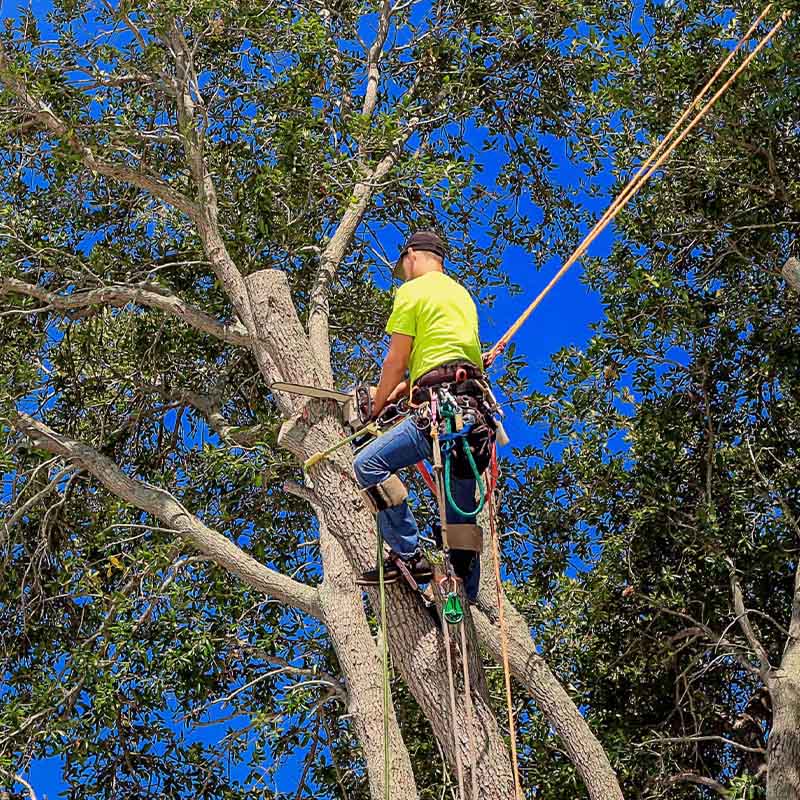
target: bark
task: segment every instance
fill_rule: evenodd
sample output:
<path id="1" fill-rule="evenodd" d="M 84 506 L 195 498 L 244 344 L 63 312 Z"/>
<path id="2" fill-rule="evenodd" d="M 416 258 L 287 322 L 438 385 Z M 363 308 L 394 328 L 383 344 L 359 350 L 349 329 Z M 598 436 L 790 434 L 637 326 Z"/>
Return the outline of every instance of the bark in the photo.
<path id="1" fill-rule="evenodd" d="M 773 720 L 767 747 L 767 800 L 800 800 L 800 562 L 795 577 L 794 597 L 788 637 L 780 667 L 772 672 L 767 681 L 772 700 Z"/>
<path id="2" fill-rule="evenodd" d="M 177 532 L 186 542 L 230 573 L 254 588 L 287 604 L 298 608 L 314 617 L 320 617 L 321 613 L 316 590 L 263 565 L 247 554 L 222 534 L 208 527 L 191 513 L 168 492 L 129 477 L 110 459 L 89 446 L 57 433 L 42 423 L 25 414 L 17 413 L 10 420 L 14 428 L 28 437 L 38 447 L 66 459 L 95 477 L 111 492 L 135 507 L 147 512 Z"/>
<path id="3" fill-rule="evenodd" d="M 773 701 L 773 725 L 770 733 L 767 750 L 768 771 L 767 776 L 767 800 L 800 800 L 800 679 L 791 677 L 783 670 L 778 670 L 770 682 L 770 689 Z"/>
<path id="4" fill-rule="evenodd" d="M 352 715 L 368 768 L 371 796 L 375 798 L 384 797 L 384 776 L 382 767 L 384 760 L 383 668 L 379 650 L 375 647 L 364 613 L 361 593 L 354 580 L 353 571 L 340 544 L 328 531 L 324 522 L 320 521 L 320 547 L 324 568 L 324 579 L 319 591 L 322 614 L 349 688 L 348 697 L 348 713 Z M 389 743 L 391 771 L 391 796 L 396 800 L 412 799 L 418 795 L 409 755 L 391 707 L 389 711 Z"/>
<path id="5" fill-rule="evenodd" d="M 796 258 L 790 258 L 785 263 L 782 269 L 782 273 L 787 282 L 795 291 L 800 292 L 800 261 Z"/>
<path id="6" fill-rule="evenodd" d="M 47 304 L 45 308 L 70 312 L 98 305 L 106 305 L 112 307 L 122 307 L 133 303 L 158 310 L 182 320 L 192 327 L 233 345 L 250 347 L 250 339 L 246 330 L 237 320 L 231 323 L 222 322 L 185 302 L 176 296 L 163 290 L 156 291 L 142 286 L 125 286 L 113 285 L 87 291 L 79 291 L 66 295 L 61 295 L 14 278 L 0 278 L 0 296 L 15 294 L 35 298 Z"/>

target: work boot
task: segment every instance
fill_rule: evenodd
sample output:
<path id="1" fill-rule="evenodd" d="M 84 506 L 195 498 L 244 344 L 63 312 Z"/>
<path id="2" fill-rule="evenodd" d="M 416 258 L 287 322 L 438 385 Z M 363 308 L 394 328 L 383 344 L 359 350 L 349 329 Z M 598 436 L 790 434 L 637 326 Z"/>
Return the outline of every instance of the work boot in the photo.
<path id="1" fill-rule="evenodd" d="M 432 570 L 426 559 L 418 549 L 409 559 L 403 559 L 393 552 L 384 560 L 384 584 L 394 583 L 404 577 L 396 562 L 401 561 L 417 584 L 429 582 L 432 576 Z M 358 586 L 379 585 L 379 572 L 377 568 L 365 571 L 357 581 Z"/>

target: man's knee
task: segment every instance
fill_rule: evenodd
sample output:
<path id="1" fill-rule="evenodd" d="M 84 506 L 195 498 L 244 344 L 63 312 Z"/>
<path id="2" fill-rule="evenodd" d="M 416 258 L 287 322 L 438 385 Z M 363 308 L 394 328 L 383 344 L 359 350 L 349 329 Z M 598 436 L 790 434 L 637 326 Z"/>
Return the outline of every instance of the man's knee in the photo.
<path id="1" fill-rule="evenodd" d="M 359 485 L 362 489 L 366 486 L 375 483 L 375 475 L 372 466 L 368 457 L 364 457 L 363 451 L 356 455 L 353 466 L 354 474 Z"/>
<path id="2" fill-rule="evenodd" d="M 397 475 L 391 475 L 383 481 L 364 487 L 361 493 L 367 506 L 376 514 L 380 511 L 398 506 L 404 502 L 408 495 L 406 487 Z"/>

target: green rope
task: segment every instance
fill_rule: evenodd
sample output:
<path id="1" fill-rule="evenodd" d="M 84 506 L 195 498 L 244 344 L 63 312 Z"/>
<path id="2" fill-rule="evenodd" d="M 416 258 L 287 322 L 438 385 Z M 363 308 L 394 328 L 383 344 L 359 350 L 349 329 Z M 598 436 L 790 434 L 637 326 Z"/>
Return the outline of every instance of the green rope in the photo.
<path id="1" fill-rule="evenodd" d="M 444 478 L 445 490 L 447 501 L 456 513 L 468 518 L 472 518 L 477 517 L 484 507 L 486 496 L 485 487 L 481 476 L 474 459 L 471 449 L 468 445 L 466 435 L 461 440 L 464 451 L 479 490 L 479 501 L 475 510 L 471 512 L 465 511 L 459 508 L 452 494 L 451 482 L 451 452 L 445 453 L 445 473 Z M 451 433 L 451 422 L 449 418 L 446 418 L 446 432 Z"/>
<path id="2" fill-rule="evenodd" d="M 377 564 L 379 580 L 380 609 L 383 645 L 382 649 L 383 667 L 383 678 L 384 752 L 384 800 L 390 800 L 390 784 L 391 766 L 390 761 L 391 755 L 389 735 L 389 709 L 391 697 L 390 689 L 388 653 L 388 632 L 386 608 L 386 597 L 384 576 L 383 537 L 378 530 L 377 543 Z"/>

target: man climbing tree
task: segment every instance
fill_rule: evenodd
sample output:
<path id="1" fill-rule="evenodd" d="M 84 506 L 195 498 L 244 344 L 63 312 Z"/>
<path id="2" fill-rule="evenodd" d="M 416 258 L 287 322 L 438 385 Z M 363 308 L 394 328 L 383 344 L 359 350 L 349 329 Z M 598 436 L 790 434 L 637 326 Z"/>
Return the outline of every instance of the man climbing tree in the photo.
<path id="1" fill-rule="evenodd" d="M 416 582 L 423 583 L 431 579 L 431 567 L 418 549 L 418 527 L 406 499 L 406 489 L 394 472 L 407 466 L 432 459 L 430 402 L 431 391 L 442 385 L 460 385 L 481 397 L 482 360 L 476 306 L 466 290 L 443 271 L 447 245 L 434 231 L 419 231 L 411 236 L 402 249 L 393 274 L 406 282 L 398 290 L 386 328 L 392 339 L 374 398 L 373 416 L 379 417 L 388 401 L 396 401 L 408 393 L 415 410 L 400 423 L 361 450 L 354 462 L 355 474 L 371 507 L 377 513 L 379 532 L 392 549 L 383 568 L 383 580 L 394 583 L 400 576 L 404 565 Z M 464 580 L 468 598 L 476 599 L 479 582 L 478 556 L 482 542 L 480 530 L 474 523 L 476 479 L 471 473 L 453 480 L 454 503 L 447 502 L 448 535 L 456 572 Z M 470 447 L 487 453 L 492 432 L 484 418 L 480 419 L 481 432 L 470 438 Z M 366 571 L 360 582 L 366 585 L 379 581 L 378 568 Z"/>

